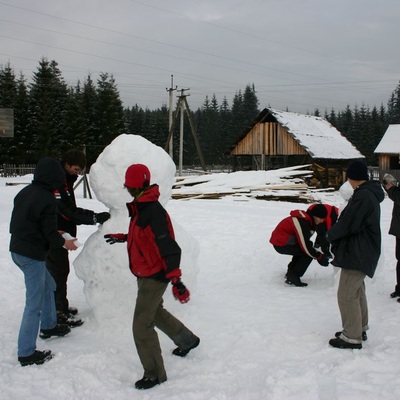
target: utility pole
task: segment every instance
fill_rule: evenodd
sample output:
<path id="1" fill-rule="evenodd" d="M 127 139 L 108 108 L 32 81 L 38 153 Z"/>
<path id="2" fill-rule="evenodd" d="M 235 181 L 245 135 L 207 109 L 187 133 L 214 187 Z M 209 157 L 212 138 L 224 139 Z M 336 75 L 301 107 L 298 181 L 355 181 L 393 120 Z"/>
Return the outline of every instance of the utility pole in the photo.
<path id="1" fill-rule="evenodd" d="M 173 121 L 173 110 L 172 106 L 173 100 L 173 91 L 177 90 L 177 86 L 176 85 L 174 89 L 173 86 L 173 75 L 171 75 L 171 85 L 169 89 L 167 87 L 166 90 L 168 91 L 169 95 L 169 129 L 171 128 Z M 172 159 L 173 159 L 173 139 L 171 136 L 169 143 L 169 154 Z"/>
<path id="2" fill-rule="evenodd" d="M 180 112 L 180 135 L 179 158 L 179 176 L 183 175 L 182 174 L 183 156 L 183 143 L 184 113 L 186 110 L 186 114 L 189 120 L 191 131 L 195 144 L 200 161 L 204 171 L 206 171 L 206 166 L 203 157 L 198 139 L 193 121 L 190 112 L 189 106 L 186 97 L 189 95 L 185 95 L 184 92 L 190 89 L 180 89 L 181 94 L 178 99 L 175 116 L 171 125 L 170 126 L 169 133 L 167 139 L 166 144 L 164 148 L 166 152 L 169 144 L 172 139 L 177 117 Z"/>

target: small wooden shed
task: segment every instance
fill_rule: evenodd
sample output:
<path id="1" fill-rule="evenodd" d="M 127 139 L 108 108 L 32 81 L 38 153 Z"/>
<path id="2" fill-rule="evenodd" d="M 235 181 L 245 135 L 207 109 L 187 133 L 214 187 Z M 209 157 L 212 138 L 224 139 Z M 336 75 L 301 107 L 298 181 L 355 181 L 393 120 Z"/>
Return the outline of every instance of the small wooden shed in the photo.
<path id="1" fill-rule="evenodd" d="M 393 124 L 389 125 L 380 142 L 373 153 L 378 154 L 379 160 L 379 175 L 381 179 L 385 173 L 389 173 L 396 177 L 397 181 L 400 181 L 400 124 Z"/>
<path id="2" fill-rule="evenodd" d="M 266 107 L 257 117 L 251 127 L 243 133 L 229 152 L 233 158 L 234 170 L 246 169 L 265 170 L 275 169 L 310 163 L 314 172 L 314 179 L 311 184 L 321 187 L 338 187 L 345 181 L 345 172 L 349 163 L 354 160 L 365 158 L 343 135 L 324 118 L 290 112 L 281 111 Z"/>

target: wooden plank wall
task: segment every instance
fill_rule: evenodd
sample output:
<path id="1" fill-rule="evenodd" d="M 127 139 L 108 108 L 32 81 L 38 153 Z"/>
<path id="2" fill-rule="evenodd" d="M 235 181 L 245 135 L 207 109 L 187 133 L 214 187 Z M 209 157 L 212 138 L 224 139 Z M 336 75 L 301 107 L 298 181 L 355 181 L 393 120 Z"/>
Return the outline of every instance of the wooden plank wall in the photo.
<path id="1" fill-rule="evenodd" d="M 379 167 L 381 171 L 389 170 L 390 168 L 390 155 L 384 154 L 380 154 L 379 157 Z"/>
<path id="2" fill-rule="evenodd" d="M 240 142 L 234 148 L 231 153 L 233 155 L 258 155 L 262 154 L 269 155 L 304 155 L 308 153 L 291 137 L 283 126 L 277 123 L 269 122 L 256 124 Z"/>

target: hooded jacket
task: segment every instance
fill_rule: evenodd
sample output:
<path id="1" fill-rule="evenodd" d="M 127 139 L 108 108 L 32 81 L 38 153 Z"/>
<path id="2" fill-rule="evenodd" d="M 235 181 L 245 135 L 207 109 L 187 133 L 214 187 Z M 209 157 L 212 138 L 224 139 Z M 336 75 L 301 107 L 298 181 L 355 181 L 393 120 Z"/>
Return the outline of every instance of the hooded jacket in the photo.
<path id="1" fill-rule="evenodd" d="M 60 248 L 64 245 L 65 241 L 57 230 L 57 210 L 56 201 L 52 192 L 63 183 L 65 179 L 65 173 L 58 161 L 49 157 L 45 157 L 40 160 L 37 165 L 34 174 L 34 178 L 31 184 L 22 189 L 16 196 L 14 200 L 14 206 L 11 217 L 10 226 L 11 239 L 9 249 L 11 251 L 36 260 L 45 261 L 49 248 Z"/>
<path id="2" fill-rule="evenodd" d="M 270 243 L 275 246 L 281 247 L 286 246 L 294 246 L 298 245 L 305 254 L 312 258 L 317 258 L 320 254 L 314 247 L 312 242 L 310 239 L 314 233 L 315 229 L 313 217 L 303 210 L 294 210 L 290 212 L 290 216 L 285 218 L 279 223 L 271 234 Z"/>
<path id="3" fill-rule="evenodd" d="M 132 273 L 138 277 L 150 277 L 165 281 L 169 280 L 165 276 L 180 267 L 181 250 L 175 239 L 174 232 L 170 218 L 167 212 L 158 201 L 160 195 L 158 185 L 153 185 L 146 189 L 140 197 L 127 205 L 129 213 L 131 219 L 127 236 L 127 243 L 130 268 Z"/>
<path id="4" fill-rule="evenodd" d="M 334 263 L 342 268 L 358 270 L 373 278 L 381 252 L 380 206 L 384 198 L 384 192 L 379 182 L 375 181 L 367 181 L 355 189 L 347 205 L 340 215 L 338 221 L 327 233 L 328 240 L 332 243 L 332 252 L 335 256 Z"/>

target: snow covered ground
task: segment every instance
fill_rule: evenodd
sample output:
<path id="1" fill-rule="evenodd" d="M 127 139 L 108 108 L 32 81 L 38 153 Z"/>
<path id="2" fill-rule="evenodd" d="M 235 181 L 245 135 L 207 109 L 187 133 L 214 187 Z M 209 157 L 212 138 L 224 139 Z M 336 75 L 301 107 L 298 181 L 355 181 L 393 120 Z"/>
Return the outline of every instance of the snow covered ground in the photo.
<path id="1" fill-rule="evenodd" d="M 24 302 L 23 275 L 10 258 L 8 248 L 8 227 L 13 198 L 22 186 L 5 186 L 7 179 L 0 177 L 0 229 L 1 251 L 0 286 L 1 330 L 0 394 L 3 400 L 29 399 L 46 400 L 108 400 L 143 399 L 194 400 L 353 400 L 400 399 L 400 304 L 388 296 L 394 290 L 395 272 L 394 238 L 387 234 L 393 205 L 387 197 L 382 204 L 382 225 L 383 251 L 375 278 L 366 280 L 370 314 L 370 331 L 361 351 L 332 349 L 327 342 L 341 326 L 336 299 L 339 272 L 332 266 L 325 268 L 313 261 L 303 279 L 310 286 L 303 288 L 286 286 L 283 279 L 290 257 L 277 254 L 267 240 L 275 225 L 293 209 L 308 207 L 304 204 L 256 200 L 229 196 L 216 200 L 169 200 L 166 206 L 175 224 L 198 242 L 197 279 L 190 278 L 190 261 L 182 265 L 183 277 L 192 293 L 191 301 L 184 305 L 174 301 L 169 290 L 165 296 L 166 307 L 201 337 L 201 344 L 184 359 L 172 356 L 173 344 L 163 333 L 159 334 L 168 377 L 167 382 L 148 391 L 137 391 L 133 383 L 142 377 L 142 370 L 132 339 L 131 324 L 135 298 L 135 277 L 126 274 L 130 295 L 121 290 L 111 281 L 109 290 L 113 292 L 115 301 L 108 304 L 111 321 L 98 321 L 84 294 L 84 284 L 72 270 L 69 281 L 69 298 L 72 305 L 78 307 L 85 323 L 63 338 L 38 339 L 38 349 L 51 349 L 55 354 L 54 359 L 41 366 L 21 367 L 17 361 L 16 343 Z M 107 210 L 104 204 L 94 199 L 83 199 L 82 189 L 76 191 L 79 206 L 99 211 Z M 94 226 L 79 226 L 78 239 L 84 243 L 98 228 Z M 342 198 L 336 193 L 320 194 L 321 200 L 340 206 Z M 70 255 L 72 261 L 82 252 L 81 248 Z M 29 177 L 21 177 L 20 181 L 29 182 Z"/>

